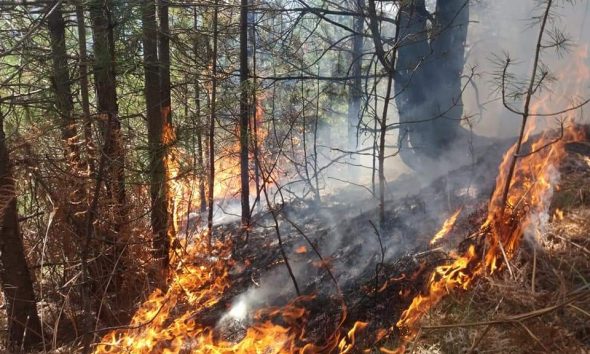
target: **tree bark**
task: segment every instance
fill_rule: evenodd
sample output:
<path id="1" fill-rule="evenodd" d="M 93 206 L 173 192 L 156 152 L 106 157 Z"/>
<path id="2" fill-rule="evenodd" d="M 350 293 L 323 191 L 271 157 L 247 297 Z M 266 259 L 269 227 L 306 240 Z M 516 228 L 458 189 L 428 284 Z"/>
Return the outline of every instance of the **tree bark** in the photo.
<path id="1" fill-rule="evenodd" d="M 213 48 L 211 62 L 211 73 L 212 77 L 210 110 L 209 133 L 209 162 L 208 195 L 208 215 L 207 219 L 208 231 L 208 241 L 211 245 L 212 238 L 214 197 L 215 171 L 215 148 L 214 139 L 217 109 L 216 105 L 217 87 L 217 69 L 218 35 L 218 10 L 219 1 L 215 0 L 214 5 L 213 32 Z"/>
<path id="2" fill-rule="evenodd" d="M 37 313 L 36 301 L 31 274 L 27 265 L 23 242 L 19 230 L 17 210 L 15 180 L 12 174 L 7 145 L 3 126 L 4 118 L 0 112 L 0 227 L 0 260 L 2 264 L 0 279 L 3 291 L 8 321 L 8 347 L 18 351 L 22 346 L 26 351 L 42 342 L 42 330 L 40 320 Z"/>
<path id="3" fill-rule="evenodd" d="M 52 83 L 55 99 L 55 107 L 61 119 L 62 138 L 67 142 L 69 150 L 78 148 L 75 143 L 76 133 L 75 120 L 73 114 L 73 105 L 70 84 L 70 76 L 68 68 L 67 56 L 65 40 L 65 22 L 63 18 L 62 9 L 61 5 L 54 1 L 55 10 L 48 16 L 47 21 L 50 38 L 53 75 L 52 76 Z M 78 158 L 78 156 L 70 156 L 74 158 Z M 69 151 L 73 153 L 76 151 Z"/>
<path id="4" fill-rule="evenodd" d="M 65 31 L 65 23 L 62 11 L 62 5 L 54 2 L 55 9 L 48 17 L 47 21 L 50 37 L 53 75 L 52 80 L 55 99 L 55 107 L 59 115 L 62 134 L 62 138 L 67 148 L 66 161 L 69 166 L 70 173 L 63 175 L 66 184 L 73 187 L 73 192 L 68 194 L 66 211 L 72 232 L 81 246 L 78 250 L 81 260 L 82 282 L 87 283 L 89 279 L 88 258 L 92 229 L 87 228 L 86 224 L 89 208 L 87 181 L 89 170 L 90 157 L 82 158 L 71 91 L 71 79 L 68 68 Z M 80 67 L 82 103 L 85 120 L 85 140 L 91 151 L 89 124 L 90 115 L 87 72 L 85 63 L 86 49 L 84 19 L 83 8 L 77 4 L 76 11 L 81 61 Z M 83 308 L 89 314 L 91 310 L 91 304 L 88 289 L 84 288 L 81 292 Z M 83 326 L 86 331 L 90 331 L 90 321 L 84 321 Z M 88 337 L 84 339 L 88 341 Z"/>
<path id="5" fill-rule="evenodd" d="M 241 192 L 241 209 L 242 207 L 241 217 L 242 227 L 247 227 L 250 223 L 249 178 L 249 118 L 250 113 L 249 96 L 248 65 L 248 0 L 241 0 L 240 17 L 240 111 L 240 170 Z"/>
<path id="6" fill-rule="evenodd" d="M 92 139 L 92 122 L 90 110 L 89 91 L 88 68 L 88 61 L 86 35 L 85 18 L 83 5 L 81 0 L 76 3 L 76 15 L 79 46 L 79 61 L 80 83 L 80 91 L 84 122 L 84 135 L 87 151 L 87 161 L 90 174 L 95 173 L 95 167 L 93 158 L 96 149 Z"/>
<path id="7" fill-rule="evenodd" d="M 195 73 L 194 84 L 195 115 L 193 121 L 193 126 L 195 130 L 196 138 L 196 165 L 198 181 L 199 195 L 199 210 L 203 216 L 207 209 L 206 186 L 207 175 L 205 163 L 205 155 L 204 141 L 206 124 L 202 114 L 201 86 L 200 77 L 200 69 L 201 65 L 199 52 L 204 49 L 208 49 L 206 43 L 203 43 L 198 33 L 198 18 L 196 7 L 193 11 L 193 25 L 194 29 L 193 50 L 194 61 L 193 64 L 196 69 Z"/>
<path id="8" fill-rule="evenodd" d="M 401 125 L 399 136 L 400 154 L 404 162 L 414 169 L 419 169 L 435 161 L 457 141 L 465 132 L 460 124 L 462 115 L 461 89 L 461 77 L 464 64 L 464 52 L 469 16 L 468 2 L 464 0 L 437 1 L 435 21 L 431 36 L 428 35 L 427 21 L 429 14 L 426 9 L 424 0 L 413 0 L 401 7 L 402 19 L 400 30 L 402 42 L 399 47 L 399 56 L 396 66 L 395 94 Z"/>
<path id="9" fill-rule="evenodd" d="M 389 107 L 392 98 L 393 84 L 396 73 L 396 69 L 398 63 L 399 39 L 402 38 L 401 27 L 405 16 L 403 11 L 399 11 L 397 15 L 395 37 L 393 41 L 394 45 L 391 51 L 391 58 L 388 59 L 384 50 L 381 35 L 377 21 L 377 16 L 375 0 L 368 0 L 369 22 L 371 33 L 376 50 L 378 59 L 384 68 L 387 74 L 387 86 L 381 118 L 375 117 L 379 124 L 379 135 L 378 154 L 377 158 L 378 162 L 379 192 L 379 218 L 380 228 L 386 227 L 385 202 L 385 186 L 386 182 L 385 175 L 385 156 L 387 125 L 387 119 Z"/>
<path id="10" fill-rule="evenodd" d="M 143 0 L 142 5 L 142 24 L 145 84 L 144 91 L 146 103 L 148 130 L 148 146 L 150 166 L 149 170 L 150 180 L 151 214 L 151 224 L 153 237 L 152 242 L 154 257 L 163 271 L 167 268 L 169 261 L 169 241 L 168 236 L 169 220 L 168 207 L 169 193 L 166 181 L 166 167 L 165 160 L 166 154 L 164 137 L 165 121 L 165 106 L 161 104 L 160 70 L 158 63 L 157 25 L 156 20 L 156 5 L 154 0 Z"/>
<path id="11" fill-rule="evenodd" d="M 112 247 L 106 254 L 113 268 L 113 278 L 111 282 L 111 290 L 116 291 L 121 283 L 124 268 L 119 259 L 126 259 L 123 255 L 125 247 L 123 239 L 126 235 L 125 228 L 127 221 L 127 214 L 125 180 L 125 162 L 123 142 L 121 132 L 121 126 L 118 114 L 115 72 L 114 37 L 111 11 L 114 5 L 112 0 L 92 0 L 88 4 L 93 34 L 93 47 L 95 59 L 94 66 L 94 73 L 96 92 L 98 116 L 101 123 L 105 141 L 103 152 L 108 162 L 105 171 L 105 182 L 110 200 L 110 211 L 113 222 L 113 231 L 114 235 L 108 234 L 105 241 Z"/>
<path id="12" fill-rule="evenodd" d="M 256 205 L 258 212 L 261 206 L 260 193 L 260 169 L 259 162 L 260 154 L 258 135 L 258 118 L 258 101 L 257 92 L 258 86 L 256 76 L 257 64 L 256 51 L 257 47 L 256 34 L 256 11 L 250 11 L 248 15 L 251 50 L 250 54 L 252 66 L 251 70 L 252 74 L 252 97 L 250 117 L 252 118 L 251 129 L 253 156 L 254 171 L 255 191 L 256 194 L 254 203 L 255 205 L 251 206 L 251 213 Z M 256 6 L 255 0 L 252 1 L 252 6 Z"/>
<path id="13" fill-rule="evenodd" d="M 168 0 L 160 0 L 158 9 L 159 13 L 160 29 L 158 32 L 159 60 L 160 72 L 160 94 L 162 115 L 164 124 L 171 125 L 171 90 L 170 67 L 170 53 L 169 42 L 170 38 L 169 27 L 169 11 Z"/>
<path id="14" fill-rule="evenodd" d="M 364 18 L 361 16 L 354 17 L 353 30 L 356 32 L 352 38 L 351 69 L 351 75 L 353 79 L 349 89 L 348 106 L 348 144 L 347 149 L 350 151 L 355 151 L 357 147 L 357 129 L 360 119 L 360 111 L 362 95 L 362 83 L 361 76 L 363 48 L 363 40 Z M 354 164 L 355 156 L 351 154 L 351 165 L 349 165 L 349 174 L 355 181 L 357 176 L 356 169 L 352 165 Z M 364 0 L 355 0 L 356 12 L 361 13 L 365 5 Z"/>
<path id="15" fill-rule="evenodd" d="M 201 102 L 201 91 L 198 70 L 197 72 L 194 85 L 195 95 L 195 120 L 197 140 L 197 160 L 199 192 L 200 211 L 203 213 L 207 210 L 207 202 L 205 190 L 206 174 L 205 169 L 203 140 L 205 123 L 202 121 Z M 198 68 L 198 60 L 199 42 L 196 36 L 193 45 L 193 52 L 195 60 L 194 65 Z M 194 18 L 194 25 L 195 33 L 197 30 L 197 15 L 195 9 Z"/>
<path id="16" fill-rule="evenodd" d="M 85 179 L 87 172 L 87 166 L 81 155 L 78 138 L 71 91 L 71 81 L 69 72 L 66 47 L 65 28 L 61 4 L 54 1 L 55 10 L 48 16 L 47 21 L 50 38 L 53 76 L 51 78 L 55 101 L 55 108 L 59 116 L 59 123 L 62 133 L 62 138 L 66 146 L 66 160 L 71 173 L 64 176 L 73 190 L 67 197 L 68 208 L 67 212 L 70 216 L 76 236 L 81 237 L 85 236 L 82 224 L 86 201 Z"/>
<path id="17" fill-rule="evenodd" d="M 195 86 L 196 104 L 196 112 L 198 128 L 197 129 L 197 162 L 199 171 L 198 173 L 199 195 L 199 201 L 201 214 L 205 212 L 207 208 L 207 202 L 205 190 L 205 183 L 206 177 L 204 159 L 203 136 L 203 129 L 204 125 L 202 124 L 201 119 L 200 91 L 198 81 Z"/>

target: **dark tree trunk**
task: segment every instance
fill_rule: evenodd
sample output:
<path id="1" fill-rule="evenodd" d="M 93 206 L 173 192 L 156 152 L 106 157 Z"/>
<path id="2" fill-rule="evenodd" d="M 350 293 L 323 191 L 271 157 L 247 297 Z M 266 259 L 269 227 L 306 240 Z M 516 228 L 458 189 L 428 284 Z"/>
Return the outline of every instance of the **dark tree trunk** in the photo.
<path id="1" fill-rule="evenodd" d="M 68 194 L 66 211 L 74 238 L 81 241 L 79 251 L 82 267 L 82 281 L 86 283 L 89 277 L 87 258 L 89 251 L 89 241 L 92 236 L 91 231 L 86 225 L 89 209 L 87 182 L 90 158 L 82 159 L 74 112 L 71 91 L 71 84 L 66 51 L 65 24 L 60 3 L 48 17 L 48 27 L 50 36 L 53 70 L 52 80 L 55 99 L 55 106 L 60 118 L 62 137 L 67 148 L 66 162 L 69 166 L 70 173 L 64 175 L 65 183 L 73 188 L 73 192 Z M 85 119 L 85 140 L 91 150 L 90 142 L 89 123 L 90 116 L 89 107 L 87 70 L 85 62 L 86 52 L 84 17 L 82 6 L 76 5 L 76 12 L 78 23 L 79 46 L 82 63 L 80 65 L 82 103 Z M 88 289 L 84 288 L 81 293 L 82 297 L 83 307 L 89 314 L 91 307 Z M 83 325 L 85 330 L 90 330 L 90 321 L 86 321 Z"/>
<path id="2" fill-rule="evenodd" d="M 446 151 L 452 148 L 454 143 L 464 134 L 464 130 L 460 125 L 462 114 L 461 89 L 461 77 L 464 64 L 464 44 L 466 40 L 469 15 L 468 2 L 464 0 L 437 1 L 436 11 L 432 34 L 428 36 L 427 23 L 428 13 L 423 0 L 414 0 L 402 7 L 402 18 L 400 38 L 404 39 L 399 48 L 399 56 L 396 67 L 396 80 L 395 91 L 401 126 L 399 134 L 400 154 L 403 160 L 411 167 L 416 169 L 437 159 Z"/>
<path id="3" fill-rule="evenodd" d="M 240 23 L 240 116 L 240 163 L 241 197 L 241 203 L 242 211 L 241 216 L 242 226 L 247 227 L 250 222 L 249 180 L 249 138 L 248 134 L 249 118 L 249 93 L 248 68 L 248 0 L 241 0 Z"/>
<path id="4" fill-rule="evenodd" d="M 387 118 L 389 105 L 391 100 L 393 74 L 391 71 L 387 78 L 387 86 L 382 116 L 379 120 L 380 128 L 379 140 L 378 161 L 379 189 L 379 217 L 380 227 L 384 228 L 386 223 L 385 214 L 385 197 L 386 191 L 385 184 L 386 186 L 385 171 L 385 151 L 387 128 Z"/>
<path id="5" fill-rule="evenodd" d="M 55 7 L 55 9 L 47 18 L 48 27 L 50 36 L 52 64 L 53 71 L 52 82 L 55 100 L 55 106 L 61 119 L 62 138 L 68 143 L 68 149 L 77 148 L 73 140 L 76 136 L 75 120 L 73 114 L 73 105 L 70 86 L 70 76 L 68 68 L 67 55 L 65 41 L 65 23 L 63 18 L 61 4 Z M 78 158 L 76 155 L 72 158 Z"/>
<path id="6" fill-rule="evenodd" d="M 375 4 L 375 0 L 368 0 L 369 24 L 378 59 L 384 68 L 387 74 L 387 85 L 381 118 L 375 117 L 379 124 L 379 135 L 378 154 L 377 158 L 378 162 L 379 188 L 379 220 L 381 229 L 386 226 L 385 211 L 385 187 L 386 183 L 385 176 L 385 161 L 387 125 L 388 112 L 390 103 L 392 99 L 393 83 L 396 73 L 395 69 L 398 62 L 399 40 L 403 34 L 401 29 L 403 17 L 405 16 L 403 12 L 398 12 L 396 22 L 397 22 L 394 41 L 395 44 L 391 52 L 391 57 L 388 59 L 384 49 L 382 39 L 377 20 L 377 13 Z"/>
<path id="7" fill-rule="evenodd" d="M 357 147 L 357 129 L 360 119 L 360 111 L 362 95 L 362 83 L 361 76 L 363 48 L 363 38 L 364 18 L 360 16 L 354 17 L 353 30 L 356 32 L 352 39 L 351 72 L 353 80 L 349 89 L 348 106 L 348 144 L 347 149 L 350 151 L 355 151 Z M 361 14 L 365 5 L 364 0 L 355 0 L 356 8 L 353 10 Z M 349 169 L 350 175 L 353 179 L 356 177 L 355 169 L 351 164 Z M 355 156 L 351 154 L 351 160 L 355 161 Z"/>
<path id="8" fill-rule="evenodd" d="M 252 140 L 253 159 L 254 169 L 255 192 L 256 194 L 254 203 L 259 211 L 261 204 L 260 197 L 260 184 L 259 147 L 261 142 L 258 141 L 258 118 L 258 106 L 257 89 L 258 87 L 256 77 L 257 62 L 256 53 L 257 42 L 256 39 L 256 11 L 250 11 L 248 15 L 251 49 L 250 54 L 252 66 L 251 70 L 252 72 L 252 98 L 250 115 L 252 119 L 250 128 Z M 252 212 L 254 205 L 250 207 Z M 255 6 L 254 1 L 251 6 Z"/>
<path id="9" fill-rule="evenodd" d="M 16 199 L 15 181 L 12 175 L 10 160 L 3 127 L 4 117 L 0 114 L 0 221 L 0 259 L 2 268 L 0 272 L 0 278 L 4 296 L 8 321 L 8 340 L 9 348 L 17 350 L 21 348 L 30 349 L 42 342 L 42 334 L 40 321 L 37 312 L 35 294 L 33 288 L 32 277 L 27 265 L 23 242 L 19 230 Z"/>
<path id="10" fill-rule="evenodd" d="M 86 195 L 84 179 L 87 172 L 87 166 L 81 157 L 75 119 L 73 111 L 73 104 L 71 92 L 71 82 L 68 67 L 65 32 L 65 24 L 60 3 L 55 9 L 48 17 L 48 28 L 50 36 L 53 75 L 52 80 L 55 102 L 55 107 L 58 114 L 62 133 L 62 138 L 67 148 L 66 159 L 71 173 L 65 176 L 69 185 L 74 187 L 72 193 L 68 194 L 68 208 L 67 212 L 71 217 L 74 231 L 78 237 L 84 236 L 82 223 L 83 215 L 86 209 L 85 204 Z"/>
<path id="11" fill-rule="evenodd" d="M 115 291 L 119 288 L 124 270 L 120 259 L 125 259 L 123 253 L 125 249 L 124 241 L 127 219 L 124 165 L 124 149 L 118 112 L 115 73 L 113 22 L 111 12 L 114 5 L 111 0 L 93 0 L 88 3 L 93 33 L 94 65 L 94 73 L 97 102 L 98 118 L 101 122 L 104 135 L 104 148 L 102 152 L 106 158 L 107 164 L 105 170 L 105 182 L 110 200 L 110 211 L 113 222 L 113 235 L 109 233 L 106 238 L 106 242 L 111 246 L 109 251 L 105 253 L 109 260 L 113 275 L 110 290 Z"/>
<path id="12" fill-rule="evenodd" d="M 205 190 L 206 173 L 205 172 L 203 140 L 203 133 L 205 125 L 203 124 L 201 114 L 201 109 L 200 88 L 198 79 L 195 84 L 195 94 L 196 122 L 197 128 L 196 132 L 197 138 L 197 160 L 199 192 L 199 198 L 200 210 L 202 213 L 206 211 L 207 205 Z"/>
<path id="13" fill-rule="evenodd" d="M 107 149 L 106 153 L 110 164 L 109 182 L 113 196 L 118 206 L 118 212 L 123 212 L 125 204 L 124 154 L 122 141 L 121 128 L 118 112 L 115 72 L 114 41 L 113 26 L 111 12 L 113 5 L 112 1 L 95 0 L 89 4 L 93 33 L 93 44 L 95 60 L 94 71 L 98 114 L 104 125 L 108 125 L 111 129 L 103 129 L 106 135 Z M 116 229 L 120 229 L 122 225 L 117 225 Z"/>
<path id="14" fill-rule="evenodd" d="M 92 137 L 92 123 L 90 110 L 89 93 L 88 66 L 87 44 L 86 39 L 86 33 L 84 9 L 80 2 L 76 4 L 76 14 L 78 35 L 79 47 L 79 61 L 80 83 L 80 91 L 84 122 L 84 135 L 87 152 L 87 161 L 90 173 L 95 173 L 94 159 L 95 147 Z"/>
<path id="15" fill-rule="evenodd" d="M 206 177 L 206 171 L 204 160 L 204 152 L 205 154 L 203 138 L 204 136 L 205 125 L 202 119 L 201 104 L 201 90 L 198 69 L 197 69 L 195 77 L 194 89 L 195 95 L 195 113 L 194 122 L 197 144 L 197 161 L 199 192 L 199 198 L 200 212 L 204 214 L 207 208 L 207 201 L 205 189 Z M 198 68 L 200 64 L 199 59 L 199 51 L 204 47 L 201 47 L 202 43 L 197 39 L 199 38 L 196 34 L 193 43 L 194 67 Z M 198 19 L 196 10 L 195 8 L 193 16 L 195 34 L 198 33 Z"/>
<path id="16" fill-rule="evenodd" d="M 208 200 L 208 215 L 207 219 L 209 239 L 209 244 L 211 244 L 212 231 L 213 227 L 213 219 L 215 172 L 215 148 L 214 139 L 217 109 L 216 105 L 217 87 L 217 69 L 218 35 L 218 10 L 219 1 L 217 0 L 214 3 L 213 34 L 213 48 L 211 56 L 211 73 L 212 77 L 210 110 L 209 133 L 209 157 Z"/>
<path id="17" fill-rule="evenodd" d="M 169 13 L 168 0 L 160 0 L 158 9 L 159 13 L 160 29 L 158 32 L 158 36 L 160 75 L 160 91 L 161 107 L 164 124 L 171 124 L 171 90 L 170 67 L 170 53 L 169 42 L 170 38 L 169 27 Z"/>
<path id="18" fill-rule="evenodd" d="M 158 63 L 158 53 L 156 15 L 156 5 L 154 0 L 143 0 L 142 6 L 143 51 L 144 57 L 145 88 L 148 128 L 148 140 L 150 164 L 151 228 L 152 226 L 154 258 L 160 263 L 161 270 L 167 269 L 169 261 L 169 252 L 168 229 L 169 224 L 168 203 L 169 195 L 166 181 L 165 148 L 164 133 L 166 116 L 164 115 L 165 109 L 163 105 L 161 111 L 160 70 Z"/>

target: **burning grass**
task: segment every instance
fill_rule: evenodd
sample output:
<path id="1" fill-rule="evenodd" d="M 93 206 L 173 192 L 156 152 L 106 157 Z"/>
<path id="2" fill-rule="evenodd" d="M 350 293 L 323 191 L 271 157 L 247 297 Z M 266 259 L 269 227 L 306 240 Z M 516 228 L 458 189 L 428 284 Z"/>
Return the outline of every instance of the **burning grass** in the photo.
<path id="1" fill-rule="evenodd" d="M 590 237 L 590 200 L 587 193 L 588 181 L 590 177 L 590 149 L 586 142 L 568 144 L 568 153 L 560 168 L 562 177 L 549 210 L 550 220 L 542 233 L 524 243 L 514 259 L 510 261 L 511 272 L 506 271 L 494 276 L 483 276 L 468 293 L 450 296 L 441 301 L 440 305 L 425 312 L 417 337 L 407 345 L 408 352 L 419 353 L 494 353 L 530 353 L 541 352 L 584 353 L 590 351 L 590 330 L 588 326 L 590 314 Z"/>
<path id="2" fill-rule="evenodd" d="M 429 239 L 424 239 L 421 250 L 399 257 L 391 264 L 378 262 L 376 268 L 357 275 L 357 279 L 367 279 L 362 287 L 356 282 L 344 286 L 337 291 L 326 292 L 320 285 L 331 282 L 326 269 L 333 269 L 335 262 L 342 261 L 359 250 L 355 244 L 347 244 L 319 262 L 312 262 L 309 248 L 292 241 L 292 256 L 310 260 L 307 265 L 318 270 L 315 281 L 300 286 L 308 296 L 289 301 L 289 296 L 277 297 L 276 302 L 251 313 L 243 324 L 228 327 L 221 320 L 229 311 L 236 296 L 257 281 L 252 269 L 264 270 L 282 266 L 277 244 L 270 242 L 265 230 L 258 230 L 261 237 L 251 237 L 248 248 L 239 252 L 227 242 L 219 242 L 212 249 L 198 237 L 185 256 L 173 258 L 175 266 L 167 292 L 155 290 L 136 312 L 130 326 L 107 334 L 96 348 L 96 353 L 178 353 L 191 352 L 214 353 L 350 353 L 373 349 L 391 353 L 391 348 L 451 352 L 481 348 L 496 340 L 495 348 L 523 348 L 524 352 L 559 348 L 576 350 L 588 345 L 588 329 L 582 320 L 588 313 L 588 283 L 589 275 L 587 224 L 565 224 L 587 215 L 588 198 L 584 191 L 590 168 L 586 160 L 590 155 L 570 150 L 575 147 L 584 151 L 585 142 L 571 143 L 581 136 L 575 131 L 565 134 L 565 139 L 521 160 L 513 182 L 507 211 L 502 211 L 497 201 L 506 175 L 500 174 L 488 208 L 463 208 L 463 213 L 455 212 L 443 225 L 440 242 L 449 243 L 460 234 L 462 239 L 456 251 L 446 252 L 441 247 L 424 251 Z M 560 188 L 553 206 L 549 208 L 557 165 L 565 157 Z M 531 227 L 547 220 L 538 215 L 555 215 L 549 228 Z M 454 290 L 471 290 L 468 296 L 446 296 Z M 531 146 L 541 146 L 555 137 L 547 135 Z M 355 220 L 350 220 L 349 226 L 343 228 L 352 238 Z M 566 226 L 573 236 L 564 231 L 550 231 L 559 225 Z M 531 242 L 519 252 L 525 234 Z M 499 170 L 505 171 L 506 161 Z M 547 337 L 554 342 L 545 343 Z"/>

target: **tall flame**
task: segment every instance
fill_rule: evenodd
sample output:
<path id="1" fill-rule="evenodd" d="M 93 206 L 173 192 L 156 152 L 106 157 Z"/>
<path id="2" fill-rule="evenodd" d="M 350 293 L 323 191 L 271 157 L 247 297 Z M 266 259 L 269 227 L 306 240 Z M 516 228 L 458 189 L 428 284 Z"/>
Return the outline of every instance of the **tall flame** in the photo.
<path id="1" fill-rule="evenodd" d="M 496 271 L 514 256 L 526 231 L 532 229 L 536 235 L 540 234 L 535 225 L 535 215 L 547 211 L 552 193 L 557 182 L 559 164 L 566 152 L 565 147 L 568 142 L 585 139 L 582 129 L 574 125 L 576 111 L 571 110 L 563 113 L 562 124 L 569 124 L 558 138 L 553 134 L 544 134 L 530 145 L 529 151 L 534 153 L 518 157 L 514 175 L 510 182 L 510 188 L 505 206 L 503 202 L 503 190 L 507 181 L 509 167 L 516 150 L 516 144 L 505 153 L 499 171 L 494 192 L 489 202 L 487 218 L 480 228 L 479 233 L 485 243 L 485 253 L 481 253 L 473 244 L 460 256 L 455 259 L 451 264 L 437 267 L 430 278 L 426 292 L 415 297 L 410 305 L 403 313 L 396 326 L 401 330 L 404 344 L 416 335 L 420 319 L 447 294 L 457 289 L 467 289 L 478 276 Z M 561 71 L 558 82 L 568 84 L 559 88 L 558 97 L 574 97 L 576 92 L 590 77 L 590 69 L 587 64 L 588 46 L 583 46 L 575 53 L 573 66 Z M 554 102 L 547 96 L 535 101 L 531 107 L 532 118 L 538 113 L 547 114 L 555 111 Z M 528 144 L 531 136 L 536 128 L 537 119 L 533 119 L 533 124 L 529 124 L 524 135 L 524 144 Z M 406 349 L 403 343 L 396 352 L 402 353 Z M 567 106 L 572 106 L 572 102 L 559 102 Z"/>
<path id="2" fill-rule="evenodd" d="M 480 228 L 480 233 L 486 240 L 485 254 L 480 254 L 472 244 L 463 254 L 455 259 L 451 264 L 437 267 L 431 276 L 426 293 L 416 296 L 408 308 L 403 313 L 397 325 L 406 341 L 410 340 L 417 332 L 420 319 L 447 294 L 458 289 L 467 289 L 477 277 L 487 272 L 492 273 L 500 267 L 503 261 L 511 259 L 517 250 L 526 229 L 531 226 L 532 216 L 548 208 L 548 196 L 553 192 L 556 170 L 565 152 L 565 143 L 584 138 L 582 132 L 571 126 L 564 134 L 562 139 L 534 154 L 521 158 L 512 182 L 508 202 L 508 211 L 503 211 L 502 198 L 503 187 L 506 182 L 508 167 L 514 151 L 514 146 L 505 154 L 496 183 L 496 188 L 488 207 L 488 214 L 486 220 Z M 550 143 L 554 137 L 544 136 L 532 145 L 533 151 Z M 403 345 L 399 350 L 400 354 L 405 350 Z"/>

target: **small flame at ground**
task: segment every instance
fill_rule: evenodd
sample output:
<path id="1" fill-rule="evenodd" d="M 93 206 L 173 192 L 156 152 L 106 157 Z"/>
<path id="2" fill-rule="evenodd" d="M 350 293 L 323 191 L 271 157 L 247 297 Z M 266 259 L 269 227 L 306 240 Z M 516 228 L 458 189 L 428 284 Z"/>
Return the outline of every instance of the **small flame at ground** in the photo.
<path id="1" fill-rule="evenodd" d="M 564 213 L 561 209 L 557 208 L 554 213 L 554 219 L 557 220 L 563 220 L 564 218 Z"/>
<path id="2" fill-rule="evenodd" d="M 460 214 L 462 210 L 462 208 L 460 208 L 450 217 L 444 222 L 443 226 L 440 230 L 432 239 L 430 242 L 430 245 L 434 245 L 448 235 L 452 229 L 453 229 L 458 217 Z"/>
<path id="3" fill-rule="evenodd" d="M 303 254 L 308 252 L 307 247 L 303 245 L 295 249 L 295 253 L 298 254 Z"/>

